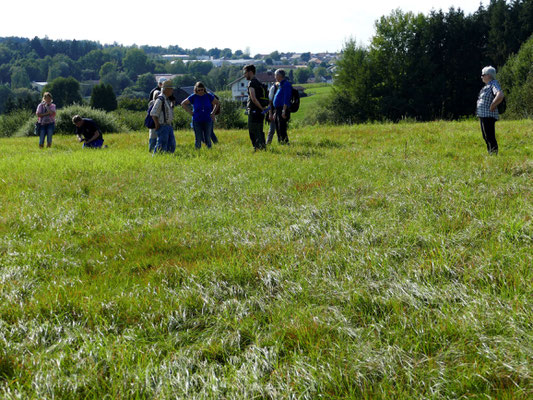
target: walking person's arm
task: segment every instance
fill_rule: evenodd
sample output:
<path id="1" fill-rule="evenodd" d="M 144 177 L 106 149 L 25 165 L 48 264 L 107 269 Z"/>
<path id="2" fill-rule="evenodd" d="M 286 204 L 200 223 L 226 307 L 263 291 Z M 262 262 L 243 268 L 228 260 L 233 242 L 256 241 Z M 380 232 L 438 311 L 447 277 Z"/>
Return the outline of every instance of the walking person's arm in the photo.
<path id="1" fill-rule="evenodd" d="M 154 127 L 155 130 L 159 130 L 160 129 L 160 125 L 159 118 L 158 116 L 152 116 L 152 118 L 154 121 L 155 126 Z"/>
<path id="2" fill-rule="evenodd" d="M 215 121 L 218 108 L 220 107 L 220 103 L 218 99 L 214 98 L 212 102 L 213 109 L 212 110 L 211 114 L 211 118 L 214 122 Z"/>
<path id="3" fill-rule="evenodd" d="M 189 114 L 192 116 L 193 116 L 193 112 L 191 107 L 190 106 L 191 104 L 189 100 L 187 99 L 186 99 L 182 101 L 181 105 L 184 110 Z"/>
<path id="4" fill-rule="evenodd" d="M 287 116 L 288 112 L 287 111 L 290 104 L 292 92 L 292 86 L 287 82 L 286 82 L 283 89 L 284 89 L 283 98 L 283 103 L 282 118 L 287 120 Z"/>
<path id="5" fill-rule="evenodd" d="M 51 114 L 50 111 L 46 111 L 45 113 L 46 108 L 44 105 L 40 104 L 37 109 L 36 116 L 37 114 L 37 117 L 41 118 L 45 116 L 47 116 Z"/>
<path id="6" fill-rule="evenodd" d="M 164 105 L 160 98 L 157 98 L 154 103 L 152 110 L 150 113 L 150 115 L 154 121 L 155 126 L 155 130 L 159 130 L 160 128 L 160 124 L 159 117 L 161 110 L 161 108 L 165 106 Z"/>
<path id="7" fill-rule="evenodd" d="M 79 142 L 83 142 L 85 140 L 81 133 L 81 132 L 80 128 L 76 127 L 76 131 L 75 132 L 77 136 Z"/>
<path id="8" fill-rule="evenodd" d="M 55 117 L 56 113 L 56 106 L 55 104 L 51 104 L 49 108 L 49 114 L 51 117 Z"/>
<path id="9" fill-rule="evenodd" d="M 98 130 L 97 130 L 93 133 L 95 134 L 91 137 L 92 138 L 86 141 L 87 144 L 97 139 L 100 135 L 100 131 Z"/>

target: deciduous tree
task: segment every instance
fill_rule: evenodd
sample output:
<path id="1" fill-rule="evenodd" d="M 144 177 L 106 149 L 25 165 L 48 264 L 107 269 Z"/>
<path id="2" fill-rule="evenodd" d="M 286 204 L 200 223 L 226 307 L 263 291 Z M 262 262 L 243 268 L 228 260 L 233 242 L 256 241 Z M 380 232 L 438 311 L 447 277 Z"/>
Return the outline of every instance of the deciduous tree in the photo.
<path id="1" fill-rule="evenodd" d="M 50 91 L 54 99 L 55 104 L 59 107 L 64 107 L 76 103 L 81 103 L 82 98 L 81 98 L 79 82 L 75 79 L 71 77 L 68 78 L 60 77 L 49 83 L 45 86 L 44 91 Z"/>

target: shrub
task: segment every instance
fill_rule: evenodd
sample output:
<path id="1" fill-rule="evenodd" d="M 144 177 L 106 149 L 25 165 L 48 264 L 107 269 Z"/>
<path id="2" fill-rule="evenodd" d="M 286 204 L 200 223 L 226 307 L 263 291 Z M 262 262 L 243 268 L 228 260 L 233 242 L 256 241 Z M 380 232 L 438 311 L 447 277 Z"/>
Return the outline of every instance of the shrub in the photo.
<path id="1" fill-rule="evenodd" d="M 148 104 L 149 102 L 147 98 L 126 98 L 124 97 L 119 99 L 118 104 L 118 108 L 121 109 L 133 111 L 142 111 L 146 112 L 148 108 Z"/>
<path id="2" fill-rule="evenodd" d="M 138 131 L 147 129 L 144 125 L 147 110 L 139 111 L 131 111 L 123 109 L 118 109 L 112 113 L 122 126 L 126 127 L 129 131 Z M 173 128 L 176 130 L 186 129 L 190 127 L 191 117 L 179 106 L 175 106 L 174 111 Z"/>
<path id="3" fill-rule="evenodd" d="M 137 88 L 129 86 L 131 87 L 126 87 L 122 92 L 118 98 L 119 100 L 126 99 L 147 99 L 149 94 L 149 93 L 142 91 L 137 90 L 135 89 Z"/>
<path id="4" fill-rule="evenodd" d="M 6 114 L 0 115 L 0 137 L 9 137 L 14 135 L 20 128 L 26 124 L 31 124 L 31 130 L 33 134 L 34 123 L 36 122 L 37 118 L 33 112 L 28 110 L 15 110 L 10 113 Z"/>
<path id="5" fill-rule="evenodd" d="M 242 110 L 241 103 L 224 97 L 220 99 L 221 112 L 217 119 L 216 127 L 224 129 L 242 129 L 246 127 L 246 123 L 243 118 L 243 114 Z"/>
<path id="6" fill-rule="evenodd" d="M 180 106 L 176 106 L 174 109 L 174 113 L 173 126 L 174 129 L 185 129 L 190 128 L 191 122 L 192 120 L 190 115 Z"/>
<path id="7" fill-rule="evenodd" d="M 147 129 L 144 125 L 144 120 L 146 115 L 146 111 L 133 111 L 122 109 L 118 109 L 112 112 L 112 113 L 120 124 L 125 127 L 130 131 L 137 131 Z"/>
<path id="8" fill-rule="evenodd" d="M 318 102 L 311 105 L 306 112 L 305 116 L 306 116 L 305 120 L 304 120 L 306 124 L 310 125 L 335 123 L 337 116 L 334 109 L 329 105 L 331 105 L 330 96 L 328 98 L 319 100 Z"/>
<path id="9" fill-rule="evenodd" d="M 87 106 L 76 105 L 72 105 L 57 111 L 55 133 L 70 134 L 74 132 L 75 128 L 72 122 L 72 117 L 75 115 L 79 115 L 85 118 L 90 118 L 95 121 L 103 133 L 112 133 L 116 132 L 127 131 L 127 127 L 122 124 L 116 115 L 99 110 L 96 110 Z M 33 117 L 25 122 L 16 133 L 17 136 L 29 136 L 33 135 L 33 129 L 35 118 Z"/>

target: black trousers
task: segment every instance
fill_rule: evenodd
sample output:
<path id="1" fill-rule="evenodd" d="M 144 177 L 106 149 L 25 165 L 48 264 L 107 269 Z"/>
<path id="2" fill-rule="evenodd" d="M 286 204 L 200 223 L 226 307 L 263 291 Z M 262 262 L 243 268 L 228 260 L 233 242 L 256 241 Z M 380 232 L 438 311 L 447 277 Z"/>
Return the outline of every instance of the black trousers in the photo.
<path id="1" fill-rule="evenodd" d="M 496 140 L 495 131 L 495 125 L 496 119 L 491 117 L 480 118 L 480 122 L 482 134 L 487 146 L 488 154 L 498 154 L 498 145 Z"/>
<path id="2" fill-rule="evenodd" d="M 288 125 L 290 118 L 290 113 L 287 109 L 286 114 L 286 120 L 282 116 L 283 107 L 280 108 L 276 108 L 276 115 L 275 119 L 276 125 L 276 131 L 278 138 L 278 142 L 282 144 L 288 144 L 289 142 L 287 131 Z"/>
<path id="3" fill-rule="evenodd" d="M 248 118 L 248 126 L 250 139 L 254 149 L 266 149 L 265 136 L 263 129 L 264 116 L 262 115 L 259 117 L 255 115 L 250 115 L 249 113 Z"/>

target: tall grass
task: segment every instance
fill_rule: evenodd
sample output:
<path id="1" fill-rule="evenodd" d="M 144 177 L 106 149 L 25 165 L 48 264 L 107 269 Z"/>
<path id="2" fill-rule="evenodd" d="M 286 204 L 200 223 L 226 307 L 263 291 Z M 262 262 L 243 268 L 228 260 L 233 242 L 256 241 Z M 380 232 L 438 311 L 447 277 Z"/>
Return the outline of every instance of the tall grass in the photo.
<path id="1" fill-rule="evenodd" d="M 178 132 L 176 155 L 152 157 L 147 152 L 146 133 L 104 136 L 109 149 L 84 152 L 72 138 L 58 135 L 51 150 L 39 150 L 34 138 L 1 139 L 0 181 L 0 398 L 71 399 L 176 399 L 328 398 L 399 399 L 447 398 L 528 399 L 533 392 L 532 371 L 533 347 L 532 244 L 533 121 L 497 123 L 500 156 L 488 157 L 476 122 L 346 126 L 290 130 L 291 146 L 272 146 L 268 151 L 254 153 L 246 131 L 217 131 L 221 143 L 210 150 L 195 151 L 191 132 Z"/>

